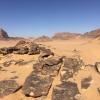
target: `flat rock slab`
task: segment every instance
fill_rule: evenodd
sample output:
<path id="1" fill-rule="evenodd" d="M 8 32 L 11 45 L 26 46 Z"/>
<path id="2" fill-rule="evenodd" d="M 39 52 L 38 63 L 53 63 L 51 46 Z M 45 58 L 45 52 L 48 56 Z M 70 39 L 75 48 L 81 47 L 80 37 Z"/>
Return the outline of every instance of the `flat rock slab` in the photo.
<path id="1" fill-rule="evenodd" d="M 37 97 L 46 96 L 47 95 L 52 84 L 53 79 L 49 76 L 39 75 L 33 72 L 27 77 L 27 80 L 26 78 L 25 82 L 22 89 L 24 94 L 27 96 L 29 96 L 37 98 Z"/>
<path id="2" fill-rule="evenodd" d="M 77 100 L 76 97 L 77 94 L 79 94 L 79 89 L 78 91 L 77 84 L 75 83 L 69 82 L 66 82 L 62 83 L 60 85 L 56 85 L 53 90 L 52 96 L 52 100 Z"/>
<path id="3" fill-rule="evenodd" d="M 4 97 L 5 96 L 11 94 L 15 92 L 21 88 L 22 87 L 18 85 L 15 80 L 2 80 L 4 81 L 0 81 L 0 97 Z"/>

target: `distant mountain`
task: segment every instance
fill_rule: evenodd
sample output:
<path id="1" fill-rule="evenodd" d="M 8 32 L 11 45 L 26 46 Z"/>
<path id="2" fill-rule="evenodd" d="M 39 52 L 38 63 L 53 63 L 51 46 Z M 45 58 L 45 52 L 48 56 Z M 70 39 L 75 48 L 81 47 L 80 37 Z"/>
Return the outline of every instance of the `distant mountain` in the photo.
<path id="1" fill-rule="evenodd" d="M 77 33 L 64 32 L 57 32 L 59 33 L 55 33 L 55 35 L 51 38 L 54 39 L 60 39 L 65 40 L 75 38 L 78 36 L 81 36 L 81 34 Z"/>
<path id="2" fill-rule="evenodd" d="M 9 38 L 9 37 L 6 31 L 1 28 L 0 29 L 0 39 L 5 39 Z"/>
<path id="3" fill-rule="evenodd" d="M 100 37 L 100 29 L 98 29 L 88 32 L 84 33 L 83 37 L 91 38 L 95 38 Z"/>
<path id="4" fill-rule="evenodd" d="M 37 38 L 33 41 L 41 42 L 50 41 L 51 39 L 47 36 L 43 35 L 43 36 Z"/>

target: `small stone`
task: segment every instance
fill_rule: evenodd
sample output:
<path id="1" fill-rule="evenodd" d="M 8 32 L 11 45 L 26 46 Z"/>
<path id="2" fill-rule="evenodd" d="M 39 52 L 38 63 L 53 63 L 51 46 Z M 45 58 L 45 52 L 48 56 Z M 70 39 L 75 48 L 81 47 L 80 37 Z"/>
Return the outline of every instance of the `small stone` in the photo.
<path id="1" fill-rule="evenodd" d="M 82 89 L 86 89 L 91 85 L 92 77 L 90 75 L 90 77 L 82 79 L 81 83 L 81 87 Z"/>
<path id="2" fill-rule="evenodd" d="M 100 62 L 96 62 L 95 65 L 97 72 L 100 73 Z"/>

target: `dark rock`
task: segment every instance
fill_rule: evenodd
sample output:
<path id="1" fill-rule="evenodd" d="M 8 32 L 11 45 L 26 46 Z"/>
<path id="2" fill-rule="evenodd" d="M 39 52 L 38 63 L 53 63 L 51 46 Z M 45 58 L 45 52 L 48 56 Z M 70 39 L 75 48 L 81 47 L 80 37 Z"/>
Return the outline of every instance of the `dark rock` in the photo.
<path id="1" fill-rule="evenodd" d="M 0 39 L 9 38 L 9 37 L 6 31 L 0 28 Z"/>
<path id="2" fill-rule="evenodd" d="M 34 71 L 38 73 L 38 72 L 44 75 L 48 75 L 55 76 L 57 75 L 62 63 L 62 59 L 64 58 L 61 57 L 53 57 L 49 58 L 45 60 L 35 64 L 33 66 Z"/>
<path id="3" fill-rule="evenodd" d="M 84 78 L 81 82 L 81 87 L 82 89 L 86 89 L 91 85 L 92 77 L 87 77 L 89 78 Z"/>
<path id="4" fill-rule="evenodd" d="M 12 47 L 6 47 L 4 48 L 0 48 L 0 54 L 7 55 L 5 54 L 9 54 L 16 50 L 16 48 Z"/>
<path id="5" fill-rule="evenodd" d="M 98 89 L 99 95 L 100 93 L 100 86 Z"/>
<path id="6" fill-rule="evenodd" d="M 39 57 L 39 61 L 45 60 L 43 59 L 46 58 L 50 56 L 54 56 L 54 53 L 49 49 L 44 48 L 46 47 L 41 47 L 40 50 L 41 52 Z"/>
<path id="7" fill-rule="evenodd" d="M 22 47 L 18 49 L 13 53 L 18 54 L 27 54 L 29 51 L 27 47 Z"/>
<path id="8" fill-rule="evenodd" d="M 100 73 L 100 62 L 96 62 L 95 65 L 97 72 Z"/>
<path id="9" fill-rule="evenodd" d="M 61 71 L 61 81 L 67 81 L 67 79 L 72 78 L 75 73 L 78 72 L 78 71 L 81 67 L 83 63 L 81 60 L 79 61 L 75 58 L 65 58 L 64 61 L 64 65 Z"/>
<path id="10" fill-rule="evenodd" d="M 45 60 L 44 61 L 45 65 L 53 66 L 54 65 L 58 65 L 58 64 L 63 62 L 63 57 L 52 57 L 50 58 L 49 58 Z"/>
<path id="11" fill-rule="evenodd" d="M 65 82 L 63 83 L 59 84 L 61 85 L 56 85 L 53 90 L 52 96 L 52 100 L 77 100 L 76 97 L 77 94 L 78 96 L 79 92 L 79 91 L 76 83 L 69 82 Z"/>
<path id="12" fill-rule="evenodd" d="M 33 72 L 27 77 L 27 80 L 26 78 L 25 82 L 22 89 L 24 94 L 27 96 L 35 97 L 36 98 L 37 97 L 46 96 L 48 93 L 52 83 L 53 79 L 49 76 L 43 75 L 39 75 Z"/>
<path id="13" fill-rule="evenodd" d="M 21 86 L 20 86 L 15 82 L 17 81 L 11 80 L 2 80 L 4 81 L 0 81 L 0 97 L 4 97 L 5 96 L 11 94 L 15 92 L 21 88 Z"/>
<path id="14" fill-rule="evenodd" d="M 37 44 L 33 43 L 31 43 L 31 45 L 29 47 L 29 53 L 28 54 L 30 55 L 39 54 L 40 52 L 39 46 Z"/>
<path id="15" fill-rule="evenodd" d="M 39 45 L 33 42 L 29 42 L 22 40 L 24 41 L 20 41 L 14 46 L 20 50 L 21 48 L 24 49 L 22 48 L 27 48 L 28 50 L 28 51 L 24 53 L 28 53 L 30 55 L 39 54 L 40 52 Z"/>

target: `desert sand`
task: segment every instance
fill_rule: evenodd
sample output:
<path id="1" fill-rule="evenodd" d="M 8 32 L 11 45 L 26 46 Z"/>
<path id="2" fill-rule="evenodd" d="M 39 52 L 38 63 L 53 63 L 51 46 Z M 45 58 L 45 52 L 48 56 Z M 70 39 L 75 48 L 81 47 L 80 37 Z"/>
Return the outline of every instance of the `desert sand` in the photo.
<path id="1" fill-rule="evenodd" d="M 79 91 L 81 94 L 81 96 L 79 100 L 100 100 L 100 95 L 98 91 L 97 90 L 100 86 L 100 74 L 96 71 L 95 67 L 92 66 L 90 66 L 95 64 L 95 62 L 100 62 L 100 40 L 96 39 L 90 39 L 86 38 L 82 39 L 78 38 L 77 39 L 61 40 L 56 40 L 45 42 L 38 42 L 38 44 L 41 44 L 45 46 L 46 47 L 50 48 L 55 54 L 56 55 L 60 56 L 73 57 L 80 57 L 83 61 L 86 67 L 85 68 L 80 70 L 74 77 L 74 81 L 78 84 Z M 12 60 L 16 60 L 17 61 L 23 59 L 28 63 L 24 65 L 16 65 L 12 64 L 12 65 L 8 67 L 4 67 L 2 72 L 1 70 L 0 73 L 0 81 L 10 79 L 16 76 L 19 77 L 15 79 L 21 86 L 24 82 L 26 77 L 31 73 L 33 64 L 38 61 L 37 60 L 39 55 L 27 55 L 9 54 L 5 56 L 1 55 L 0 56 L 0 64 L 1 64 L 6 61 Z M 31 97 L 27 97 L 23 95 L 22 90 L 20 90 L 15 93 L 9 95 L 2 98 L 0 98 L 0 100 L 51 100 L 52 89 L 55 85 L 59 84 L 60 81 L 59 80 L 60 75 L 58 74 L 55 78 L 53 82 L 53 84 L 46 98 L 42 99 L 36 99 Z M 92 78 L 92 82 L 89 88 L 87 89 L 81 89 L 81 79 L 91 76 Z M 13 46 L 19 41 L 15 41 L 11 40 L 12 41 L 0 41 L 0 47 L 6 47 Z"/>

